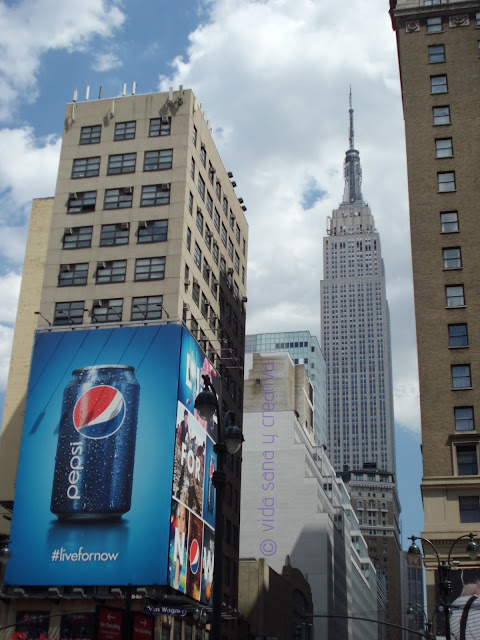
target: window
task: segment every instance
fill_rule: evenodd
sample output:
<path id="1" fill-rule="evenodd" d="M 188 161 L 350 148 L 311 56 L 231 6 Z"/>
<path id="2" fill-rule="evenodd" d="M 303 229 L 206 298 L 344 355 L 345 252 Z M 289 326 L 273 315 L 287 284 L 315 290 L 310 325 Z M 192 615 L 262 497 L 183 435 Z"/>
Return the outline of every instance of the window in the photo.
<path id="1" fill-rule="evenodd" d="M 222 223 L 221 230 L 221 240 L 225 247 L 227 244 L 227 233 L 226 228 Z"/>
<path id="2" fill-rule="evenodd" d="M 219 248 L 217 243 L 215 242 L 214 242 L 212 251 L 212 255 L 215 263 L 218 264 L 219 256 Z"/>
<path id="3" fill-rule="evenodd" d="M 202 142 L 200 150 L 200 158 L 202 163 L 205 168 L 206 166 L 206 151 L 205 146 Z"/>
<path id="4" fill-rule="evenodd" d="M 70 193 L 67 205 L 67 213 L 83 213 L 95 210 L 96 202 L 96 191 L 89 191 L 85 192 Z"/>
<path id="5" fill-rule="evenodd" d="M 476 23 L 476 27 L 480 27 L 480 12 L 477 12 L 475 17 Z"/>
<path id="6" fill-rule="evenodd" d="M 193 215 L 193 195 L 190 191 L 189 195 L 188 208 L 190 214 Z"/>
<path id="7" fill-rule="evenodd" d="M 475 429 L 474 420 L 474 416 L 473 407 L 469 406 L 462 407 L 454 407 L 455 429 L 458 431 L 469 431 Z"/>
<path id="8" fill-rule="evenodd" d="M 464 365 L 451 365 L 452 388 L 456 389 L 467 388 L 471 388 L 471 377 L 470 364 Z"/>
<path id="9" fill-rule="evenodd" d="M 198 282 L 194 280 L 192 288 L 192 297 L 197 306 L 199 305 L 200 295 L 200 288 Z"/>
<path id="10" fill-rule="evenodd" d="M 75 264 L 61 265 L 58 280 L 58 286 L 62 287 L 65 286 L 78 286 L 87 284 L 88 268 L 88 263 Z"/>
<path id="11" fill-rule="evenodd" d="M 235 256 L 234 263 L 235 269 L 237 273 L 240 273 L 240 267 L 239 256 L 235 251 Z"/>
<path id="12" fill-rule="evenodd" d="M 198 136 L 196 127 L 194 126 L 193 125 L 192 137 L 192 141 L 194 146 L 196 147 L 197 141 L 197 136 Z"/>
<path id="13" fill-rule="evenodd" d="M 215 228 L 216 228 L 218 232 L 220 229 L 220 215 L 216 208 L 215 207 L 214 214 L 214 218 L 213 216 Z"/>
<path id="14" fill-rule="evenodd" d="M 142 187 L 140 206 L 157 206 L 170 204 L 170 184 L 159 184 L 157 185 L 150 185 Z"/>
<path id="15" fill-rule="evenodd" d="M 238 224 L 236 224 L 235 233 L 236 240 L 239 245 L 240 243 L 240 228 Z"/>
<path id="16" fill-rule="evenodd" d="M 217 180 L 215 189 L 216 195 L 219 201 L 220 201 L 221 197 L 221 185 L 220 181 Z"/>
<path id="17" fill-rule="evenodd" d="M 195 161 L 193 157 L 192 157 L 191 161 L 191 165 L 190 172 L 192 180 L 196 179 L 195 178 Z"/>
<path id="18" fill-rule="evenodd" d="M 462 267 L 461 256 L 461 251 L 460 247 L 454 247 L 450 248 L 443 248 L 443 263 L 444 269 L 457 269 Z"/>
<path id="19" fill-rule="evenodd" d="M 205 243 L 208 249 L 211 250 L 212 238 L 213 235 L 208 226 L 209 225 L 205 225 Z"/>
<path id="20" fill-rule="evenodd" d="M 90 158 L 81 158 L 73 160 L 72 173 L 72 179 L 75 179 L 89 177 L 95 177 L 99 175 L 100 161 L 100 157 L 92 157 Z"/>
<path id="21" fill-rule="evenodd" d="M 429 63 L 436 63 L 445 61 L 445 47 L 442 43 L 442 45 L 432 45 L 428 46 Z"/>
<path id="22" fill-rule="evenodd" d="M 446 295 L 446 307 L 453 307 L 464 306 L 465 304 L 464 289 L 463 285 L 450 285 L 445 287 Z"/>
<path id="23" fill-rule="evenodd" d="M 110 155 L 108 162 L 107 175 L 126 174 L 135 172 L 136 158 L 136 153 L 129 153 L 125 154 Z"/>
<path id="24" fill-rule="evenodd" d="M 110 299 L 100 301 L 92 307 L 91 317 L 93 323 L 114 322 L 118 322 L 122 320 L 123 303 L 123 299 Z"/>
<path id="25" fill-rule="evenodd" d="M 99 143 L 101 139 L 101 125 L 94 125 L 92 126 L 86 126 L 81 128 L 81 131 L 79 144 L 83 145 L 86 144 L 92 144 Z"/>
<path id="26" fill-rule="evenodd" d="M 83 324 L 84 306 L 84 301 L 75 301 L 73 302 L 57 302 L 55 306 L 55 311 L 53 323 L 55 325 Z"/>
<path id="27" fill-rule="evenodd" d="M 200 174 L 198 176 L 198 191 L 203 201 L 205 198 L 205 182 Z"/>
<path id="28" fill-rule="evenodd" d="M 423 5 L 424 3 L 424 6 L 440 5 L 441 4 L 441 0 L 424 0 Z"/>
<path id="29" fill-rule="evenodd" d="M 450 233 L 459 231 L 458 218 L 458 211 L 453 211 L 451 212 L 440 212 L 441 226 L 441 233 Z"/>
<path id="30" fill-rule="evenodd" d="M 198 243 L 195 242 L 194 253 L 194 261 L 197 267 L 200 269 L 201 265 L 202 253 Z"/>
<path id="31" fill-rule="evenodd" d="M 122 122 L 116 123 L 115 127 L 114 140 L 119 141 L 133 139 L 135 138 L 136 125 L 136 121 L 131 121 L 127 122 Z"/>
<path id="32" fill-rule="evenodd" d="M 226 197 L 224 195 L 223 202 L 223 212 L 224 212 L 226 216 L 228 212 L 228 201 Z"/>
<path id="33" fill-rule="evenodd" d="M 458 445 L 455 446 L 456 451 L 457 471 L 458 476 L 471 475 L 478 475 L 478 468 L 477 447 L 475 444 L 465 445 Z"/>
<path id="34" fill-rule="evenodd" d="M 206 260 L 204 259 L 202 274 L 205 281 L 209 284 L 210 280 L 210 274 L 211 268 L 208 264 Z"/>
<path id="35" fill-rule="evenodd" d="M 234 251 L 233 247 L 233 243 L 231 239 L 232 238 L 228 238 L 228 249 L 227 249 L 229 257 L 233 260 L 233 255 Z"/>
<path id="36" fill-rule="evenodd" d="M 149 130 L 149 137 L 154 137 L 170 135 L 171 131 L 171 117 L 163 117 L 150 119 Z"/>
<path id="37" fill-rule="evenodd" d="M 207 192 L 206 199 L 206 208 L 211 218 L 213 214 L 213 201 L 211 196 L 209 192 Z"/>
<path id="38" fill-rule="evenodd" d="M 125 223 L 107 224 L 101 226 L 100 246 L 115 246 L 128 244 L 129 240 L 129 222 Z"/>
<path id="39" fill-rule="evenodd" d="M 197 209 L 196 221 L 196 225 L 202 235 L 203 235 L 203 229 L 204 219 L 200 209 Z"/>
<path id="40" fill-rule="evenodd" d="M 105 210 L 109 210 L 125 208 L 131 208 L 133 200 L 133 187 L 123 187 L 125 188 L 109 189 L 105 189 L 104 208 Z"/>
<path id="41" fill-rule="evenodd" d="M 448 92 L 447 75 L 439 75 L 430 77 L 431 87 L 431 94 L 440 93 L 444 93 Z"/>
<path id="42" fill-rule="evenodd" d="M 468 339 L 467 326 L 466 322 L 461 324 L 449 324 L 448 327 L 449 343 L 449 347 L 464 347 L 468 346 Z"/>
<path id="43" fill-rule="evenodd" d="M 190 251 L 191 247 L 191 232 L 190 228 L 187 228 L 186 245 L 188 250 Z"/>
<path id="44" fill-rule="evenodd" d="M 63 249 L 75 249 L 89 247 L 91 246 L 92 232 L 93 226 L 86 226 L 84 227 L 76 227 L 65 230 L 63 241 Z"/>
<path id="45" fill-rule="evenodd" d="M 201 311 L 202 315 L 206 318 L 208 317 L 208 312 L 209 304 L 207 298 L 202 292 L 201 297 Z"/>
<path id="46" fill-rule="evenodd" d="M 173 149 L 165 149 L 163 150 L 159 150 L 149 151 L 145 152 L 144 159 L 144 164 L 143 171 L 153 171 L 171 169 L 172 167 Z"/>
<path id="47" fill-rule="evenodd" d="M 455 177 L 455 172 L 437 172 L 438 188 L 438 192 L 451 192 L 456 190 Z"/>
<path id="48" fill-rule="evenodd" d="M 163 296 L 159 295 L 160 296 L 138 297 L 132 298 L 132 303 L 131 320 L 149 320 L 160 319 L 162 316 L 162 310 Z"/>
<path id="49" fill-rule="evenodd" d="M 433 107 L 433 124 L 436 126 L 442 125 L 446 125 L 450 124 L 450 110 L 449 106 L 441 106 L 439 107 Z"/>
<path id="50" fill-rule="evenodd" d="M 208 177 L 210 182 L 213 186 L 214 182 L 215 170 L 210 161 L 209 160 Z"/>
<path id="51" fill-rule="evenodd" d="M 452 138 L 444 138 L 440 139 L 435 139 L 435 148 L 436 158 L 453 157 L 453 149 Z"/>
<path id="52" fill-rule="evenodd" d="M 116 261 L 99 262 L 97 266 L 96 277 L 96 284 L 102 284 L 124 282 L 126 275 L 126 260 L 114 260 Z"/>
<path id="53" fill-rule="evenodd" d="M 135 281 L 150 280 L 155 280 L 164 279 L 165 269 L 165 257 L 155 257 L 153 258 L 142 258 L 136 260 L 135 271 Z"/>
<path id="54" fill-rule="evenodd" d="M 138 232 L 138 243 L 142 243 L 163 242 L 167 240 L 168 226 L 168 220 L 150 220 L 152 221 L 141 222 L 139 223 Z"/>
<path id="55" fill-rule="evenodd" d="M 465 497 L 459 497 L 460 522 L 463 523 L 480 522 L 480 511 L 479 496 L 467 496 Z"/>
<path id="56" fill-rule="evenodd" d="M 431 18 L 427 18 L 426 23 L 426 29 L 427 33 L 436 33 L 441 32 L 443 31 L 442 22 L 442 18 L 440 17 L 433 17 Z"/>

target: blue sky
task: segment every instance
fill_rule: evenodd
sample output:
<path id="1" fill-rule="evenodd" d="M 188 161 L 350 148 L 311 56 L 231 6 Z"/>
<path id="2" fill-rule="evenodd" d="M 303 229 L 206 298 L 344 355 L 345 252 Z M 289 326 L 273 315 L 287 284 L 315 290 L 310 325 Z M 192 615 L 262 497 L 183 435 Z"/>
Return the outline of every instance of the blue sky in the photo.
<path id="1" fill-rule="evenodd" d="M 54 194 L 65 103 L 71 101 L 75 87 L 81 101 L 89 84 L 91 100 L 97 97 L 100 85 L 103 97 L 120 95 L 124 81 L 129 91 L 134 80 L 139 94 L 181 85 L 194 90 L 210 124 L 225 166 L 235 174 L 238 195 L 244 198 L 250 227 L 247 329 L 249 333 L 308 329 L 320 338 L 319 282 L 322 276 L 322 244 L 327 218 L 343 197 L 343 157 L 348 145 L 348 92 L 351 84 L 355 114 L 355 146 L 360 152 L 363 171 L 362 191 L 371 208 L 382 239 L 391 316 L 398 469 L 404 537 L 421 532 L 423 522 L 419 486 L 421 470 L 417 376 L 411 274 L 403 121 L 394 34 L 390 25 L 387 0 L 349 0 L 348 11 L 339 11 L 337 0 L 111 0 L 83 0 L 74 4 L 63 0 L 0 0 L 0 147 L 0 383 L 1 405 L 3 401 L 31 199 Z"/>

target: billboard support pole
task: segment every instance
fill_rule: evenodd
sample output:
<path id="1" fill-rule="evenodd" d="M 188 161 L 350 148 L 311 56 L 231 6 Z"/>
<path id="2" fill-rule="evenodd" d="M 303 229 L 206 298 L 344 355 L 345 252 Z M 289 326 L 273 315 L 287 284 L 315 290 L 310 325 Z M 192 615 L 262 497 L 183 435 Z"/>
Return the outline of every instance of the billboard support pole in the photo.
<path id="1" fill-rule="evenodd" d="M 211 419 L 216 412 L 218 420 L 218 440 L 214 447 L 217 457 L 217 468 L 213 475 L 212 480 L 215 490 L 216 499 L 215 526 L 214 563 L 211 640 L 222 640 L 221 626 L 223 575 L 223 508 L 226 479 L 224 468 L 225 455 L 227 451 L 232 454 L 236 453 L 240 448 L 244 439 L 240 428 L 234 425 L 235 416 L 231 411 L 227 411 L 223 420 L 217 396 L 208 375 L 203 375 L 204 388 L 195 399 L 195 408 L 203 419 Z"/>

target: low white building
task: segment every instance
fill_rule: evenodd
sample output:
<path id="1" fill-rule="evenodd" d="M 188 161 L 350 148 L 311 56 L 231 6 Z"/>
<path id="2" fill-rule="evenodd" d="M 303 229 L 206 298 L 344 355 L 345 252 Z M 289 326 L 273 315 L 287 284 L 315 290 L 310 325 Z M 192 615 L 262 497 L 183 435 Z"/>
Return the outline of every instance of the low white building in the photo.
<path id="1" fill-rule="evenodd" d="M 243 428 L 245 439 L 243 454 L 240 543 L 240 557 L 264 558 L 275 571 L 281 572 L 286 556 L 290 556 L 291 564 L 306 575 L 312 590 L 314 617 L 314 635 L 315 639 L 375 640 L 378 636 L 377 613 L 377 577 L 342 479 L 337 478 L 324 447 L 314 446 L 312 419 L 312 388 L 304 366 L 294 364 L 288 353 L 246 354 Z M 372 622 L 356 620 L 355 616 L 372 618 Z"/>

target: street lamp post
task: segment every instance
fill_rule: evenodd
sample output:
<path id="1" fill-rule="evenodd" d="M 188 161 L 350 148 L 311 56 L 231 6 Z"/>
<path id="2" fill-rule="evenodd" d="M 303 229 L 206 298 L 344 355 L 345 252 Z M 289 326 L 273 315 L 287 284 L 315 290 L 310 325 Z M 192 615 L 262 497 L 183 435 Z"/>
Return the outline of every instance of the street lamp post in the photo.
<path id="1" fill-rule="evenodd" d="M 432 622 L 428 619 L 427 615 L 424 609 L 421 605 L 417 603 L 412 603 L 411 600 L 405 614 L 408 616 L 414 616 L 414 611 L 413 606 L 415 606 L 421 610 L 423 614 L 424 618 L 424 625 L 426 636 L 429 640 L 433 640 L 434 636 L 432 630 L 433 626 Z"/>
<path id="2" fill-rule="evenodd" d="M 211 636 L 212 640 L 221 640 L 221 627 L 223 572 L 223 508 L 226 478 L 224 467 L 225 456 L 226 452 L 233 454 L 239 451 L 244 439 L 241 429 L 233 424 L 235 417 L 232 411 L 226 411 L 223 421 L 217 395 L 208 375 L 203 375 L 204 389 L 196 397 L 194 406 L 202 419 L 210 420 L 216 412 L 218 423 L 218 435 L 214 450 L 217 455 L 217 467 L 213 475 L 212 480 L 216 496 L 215 530 L 213 587 L 212 600 L 212 623 Z"/>
<path id="3" fill-rule="evenodd" d="M 425 557 L 420 548 L 415 541 L 418 540 L 428 544 L 433 550 L 437 561 L 438 571 L 438 579 L 440 595 L 440 604 L 443 609 L 445 624 L 445 628 L 446 640 L 451 640 L 450 621 L 450 613 L 451 609 L 450 594 L 452 590 L 451 583 L 451 555 L 454 547 L 461 539 L 470 538 L 466 548 L 467 555 L 472 559 L 477 559 L 480 550 L 475 540 L 475 534 L 471 533 L 461 535 L 455 539 L 450 546 L 446 562 L 441 562 L 437 549 L 429 539 L 412 535 L 409 539 L 413 541 L 408 550 L 408 556 L 421 556 Z"/>

